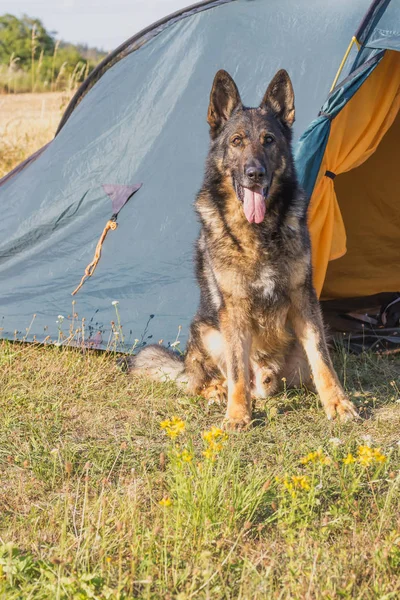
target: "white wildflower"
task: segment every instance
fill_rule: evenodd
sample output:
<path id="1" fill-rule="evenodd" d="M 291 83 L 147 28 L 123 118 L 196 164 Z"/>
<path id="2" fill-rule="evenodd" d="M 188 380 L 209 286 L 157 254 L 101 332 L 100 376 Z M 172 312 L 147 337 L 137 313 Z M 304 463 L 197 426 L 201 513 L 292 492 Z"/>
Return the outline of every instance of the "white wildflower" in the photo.
<path id="1" fill-rule="evenodd" d="M 333 437 L 329 439 L 329 441 L 332 445 L 337 446 L 341 445 L 343 443 L 340 439 L 336 437 Z"/>

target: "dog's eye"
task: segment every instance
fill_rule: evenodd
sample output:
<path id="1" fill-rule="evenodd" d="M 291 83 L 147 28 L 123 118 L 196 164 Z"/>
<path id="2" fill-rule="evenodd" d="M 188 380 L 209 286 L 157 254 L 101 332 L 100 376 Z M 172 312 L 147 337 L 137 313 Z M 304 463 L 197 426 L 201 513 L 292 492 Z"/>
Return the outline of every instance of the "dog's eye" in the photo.
<path id="1" fill-rule="evenodd" d="M 231 140 L 232 145 L 237 146 L 239 146 L 240 145 L 242 140 L 240 136 L 234 136 Z"/>
<path id="2" fill-rule="evenodd" d="M 264 145 L 268 145 L 274 142 L 274 138 L 270 135 L 266 135 L 268 136 L 265 136 L 264 141 Z"/>

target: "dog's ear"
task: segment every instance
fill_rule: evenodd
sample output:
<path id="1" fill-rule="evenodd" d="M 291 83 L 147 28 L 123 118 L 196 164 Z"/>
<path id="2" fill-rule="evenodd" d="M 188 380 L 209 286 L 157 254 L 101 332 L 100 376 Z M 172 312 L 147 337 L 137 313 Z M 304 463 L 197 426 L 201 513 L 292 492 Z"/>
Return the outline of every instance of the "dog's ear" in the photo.
<path id="1" fill-rule="evenodd" d="M 286 70 L 283 69 L 278 71 L 270 83 L 260 105 L 261 108 L 270 108 L 281 121 L 286 125 L 290 127 L 293 125 L 295 119 L 294 92 L 290 78 Z"/>
<path id="2" fill-rule="evenodd" d="M 230 117 L 235 108 L 241 105 L 241 101 L 237 86 L 229 74 L 223 70 L 219 70 L 216 74 L 214 80 L 210 96 L 210 100 L 208 110 L 207 120 L 210 126 L 210 131 L 212 138 L 217 135 L 224 124 Z"/>

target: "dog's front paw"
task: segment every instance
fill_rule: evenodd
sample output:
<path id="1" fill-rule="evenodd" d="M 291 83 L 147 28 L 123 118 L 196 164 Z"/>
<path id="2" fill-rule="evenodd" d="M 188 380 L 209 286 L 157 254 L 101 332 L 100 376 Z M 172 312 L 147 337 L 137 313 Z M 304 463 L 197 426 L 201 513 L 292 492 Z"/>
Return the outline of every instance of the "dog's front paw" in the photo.
<path id="1" fill-rule="evenodd" d="M 251 422 L 251 414 L 246 410 L 237 410 L 233 411 L 228 411 L 223 422 L 223 428 L 226 430 L 234 431 L 247 429 Z"/>
<path id="2" fill-rule="evenodd" d="M 345 422 L 354 419 L 359 419 L 360 417 L 356 408 L 353 404 L 342 391 L 337 391 L 337 393 L 331 397 L 329 401 L 325 406 L 326 413 L 329 420 L 337 417 L 343 422 Z"/>
<path id="3" fill-rule="evenodd" d="M 338 403 L 336 407 L 336 412 L 341 421 L 344 422 L 354 419 L 360 419 L 359 413 L 353 403 L 345 396 L 343 396 Z"/>

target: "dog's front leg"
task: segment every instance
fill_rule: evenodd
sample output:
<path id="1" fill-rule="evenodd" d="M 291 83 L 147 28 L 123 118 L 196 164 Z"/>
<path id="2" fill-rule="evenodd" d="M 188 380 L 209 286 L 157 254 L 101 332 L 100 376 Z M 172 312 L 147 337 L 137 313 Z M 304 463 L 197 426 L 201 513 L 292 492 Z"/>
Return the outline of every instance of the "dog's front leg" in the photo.
<path id="1" fill-rule="evenodd" d="M 322 404 L 329 419 L 335 418 L 336 414 L 344 421 L 359 416 L 353 404 L 348 400 L 335 372 L 329 353 L 326 342 L 322 317 L 319 303 L 311 283 L 295 290 L 291 299 L 291 307 L 289 313 L 290 320 L 297 336 L 303 346 L 310 364 L 315 386 L 320 397 Z"/>
<path id="2" fill-rule="evenodd" d="M 223 341 L 227 372 L 228 396 L 226 419 L 227 428 L 239 429 L 248 425 L 251 420 L 250 374 L 250 359 L 251 339 L 250 328 L 244 315 L 236 307 L 227 305 L 219 314 L 221 332 L 223 337 Z"/>

